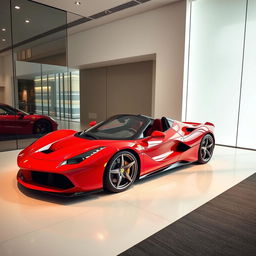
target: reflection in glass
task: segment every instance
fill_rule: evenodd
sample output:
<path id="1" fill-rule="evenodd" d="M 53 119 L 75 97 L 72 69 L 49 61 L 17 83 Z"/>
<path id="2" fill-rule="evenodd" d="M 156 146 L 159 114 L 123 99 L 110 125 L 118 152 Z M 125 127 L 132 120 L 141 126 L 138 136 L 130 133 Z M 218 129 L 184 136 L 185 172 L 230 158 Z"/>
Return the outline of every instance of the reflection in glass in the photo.
<path id="1" fill-rule="evenodd" d="M 58 107 L 57 97 L 62 96 L 63 89 L 59 91 L 59 96 L 56 87 L 61 84 L 57 82 L 57 78 L 68 72 L 66 54 L 67 37 L 66 34 L 66 23 L 67 17 L 66 12 L 42 5 L 34 2 L 21 0 L 12 0 L 12 22 L 13 42 L 14 46 L 13 51 L 13 57 L 15 68 L 15 89 L 18 95 L 15 100 L 15 106 L 30 113 L 37 120 L 30 132 L 30 137 L 35 139 L 43 135 L 56 129 L 59 122 Z M 22 147 L 26 146 L 25 140 L 18 140 L 18 147 Z M 18 5 L 22 8 L 18 11 L 13 6 Z M 64 126 L 68 129 L 68 121 Z"/>
<path id="2" fill-rule="evenodd" d="M 0 111 L 0 117 L 2 118 L 0 122 L 0 151 L 25 147 L 39 137 L 50 131 L 57 129 L 57 123 L 59 129 L 66 128 L 74 128 L 69 125 L 74 121 L 78 121 L 75 129 L 80 129 L 79 125 L 80 119 L 79 88 L 79 70 L 75 69 L 69 69 L 67 66 L 67 18 L 70 23 L 82 17 L 70 14 L 68 18 L 66 12 L 30 1 L 24 0 L 1 0 L 0 5 L 0 104 L 4 103 L 14 109 L 15 114 L 11 115 Z M 3 122 L 8 123 L 10 129 L 4 130 Z M 20 6 L 20 9 L 16 9 L 15 6 Z"/>

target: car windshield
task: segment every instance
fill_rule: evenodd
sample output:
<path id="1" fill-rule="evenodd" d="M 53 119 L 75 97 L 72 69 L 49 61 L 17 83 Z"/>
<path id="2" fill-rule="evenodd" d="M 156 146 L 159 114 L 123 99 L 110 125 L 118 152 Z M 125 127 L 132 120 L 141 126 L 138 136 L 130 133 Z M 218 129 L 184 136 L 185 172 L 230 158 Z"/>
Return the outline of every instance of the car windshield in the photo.
<path id="1" fill-rule="evenodd" d="M 79 133 L 78 136 L 81 137 L 95 139 L 110 139 L 116 140 L 131 139 L 135 139 L 139 138 L 142 132 L 150 121 L 149 118 L 143 116 L 127 115 L 118 115 L 120 116 L 116 116 L 112 117 L 105 121 L 85 131 Z"/>

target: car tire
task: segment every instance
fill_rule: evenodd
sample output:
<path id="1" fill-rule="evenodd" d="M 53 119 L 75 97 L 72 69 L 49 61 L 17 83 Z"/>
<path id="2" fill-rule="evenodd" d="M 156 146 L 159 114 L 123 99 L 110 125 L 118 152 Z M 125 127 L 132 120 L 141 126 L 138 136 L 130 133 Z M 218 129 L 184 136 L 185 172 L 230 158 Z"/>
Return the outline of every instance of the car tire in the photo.
<path id="1" fill-rule="evenodd" d="M 51 123 L 48 120 L 42 119 L 40 120 L 39 120 L 34 124 L 33 131 L 34 134 L 44 134 L 48 133 L 52 131 L 52 127 Z"/>
<path id="2" fill-rule="evenodd" d="M 124 191 L 130 187 L 133 184 L 137 177 L 139 165 L 138 166 L 138 161 L 135 155 L 129 151 L 120 151 L 113 156 L 108 163 L 106 167 L 103 179 L 103 186 L 104 190 L 109 192 L 116 193 Z"/>
<path id="3" fill-rule="evenodd" d="M 204 164 L 208 162 L 211 158 L 213 154 L 213 152 L 215 145 L 214 137 L 210 134 L 206 134 L 202 139 L 200 145 L 198 153 L 198 163 L 200 164 Z"/>

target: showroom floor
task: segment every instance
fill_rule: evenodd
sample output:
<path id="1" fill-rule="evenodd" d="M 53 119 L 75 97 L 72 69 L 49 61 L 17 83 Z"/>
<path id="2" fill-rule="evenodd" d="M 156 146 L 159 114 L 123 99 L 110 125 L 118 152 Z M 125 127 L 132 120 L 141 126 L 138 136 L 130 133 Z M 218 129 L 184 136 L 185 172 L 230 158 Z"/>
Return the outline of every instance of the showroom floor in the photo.
<path id="1" fill-rule="evenodd" d="M 193 165 L 187 166 L 137 182 L 133 187 L 124 193 L 116 194 L 108 194 L 100 193 L 85 197 L 73 199 L 63 199 L 19 189 L 16 183 L 15 176 L 18 169 L 16 165 L 16 157 L 19 151 L 0 152 L 1 169 L 0 169 L 0 256 L 11 255 L 77 255 L 115 255 L 127 249 L 200 206 L 246 178 L 256 172 L 256 151 L 244 150 L 217 146 L 212 160 L 207 165 Z"/>

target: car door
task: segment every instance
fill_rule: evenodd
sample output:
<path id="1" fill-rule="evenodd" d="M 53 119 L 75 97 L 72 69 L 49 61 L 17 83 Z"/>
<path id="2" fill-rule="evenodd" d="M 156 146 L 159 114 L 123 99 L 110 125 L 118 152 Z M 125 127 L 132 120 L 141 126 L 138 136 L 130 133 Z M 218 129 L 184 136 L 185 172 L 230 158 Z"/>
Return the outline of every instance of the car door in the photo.
<path id="1" fill-rule="evenodd" d="M 17 134 L 15 135 L 23 134 L 27 134 L 31 131 L 27 129 L 27 125 L 31 122 L 29 118 L 26 118 L 25 114 L 23 115 L 24 114 L 19 115 L 17 110 L 8 106 L 3 105 L 5 106 L 0 106 L 0 134 Z"/>
<path id="2" fill-rule="evenodd" d="M 4 106 L 0 106 L 0 134 L 15 134 L 16 126 L 16 117 L 15 112 L 10 111 L 9 109 Z"/>
<path id="3" fill-rule="evenodd" d="M 178 161 L 180 157 L 180 153 L 176 151 L 177 144 L 181 141 L 182 141 L 182 137 L 177 131 L 175 128 L 171 127 L 166 131 L 164 133 L 164 137 L 155 137 L 151 136 L 145 141 L 144 145 L 143 160 L 144 164 L 143 168 L 147 171 L 143 174 L 150 172 L 154 170 L 163 168 L 172 164 Z"/>

